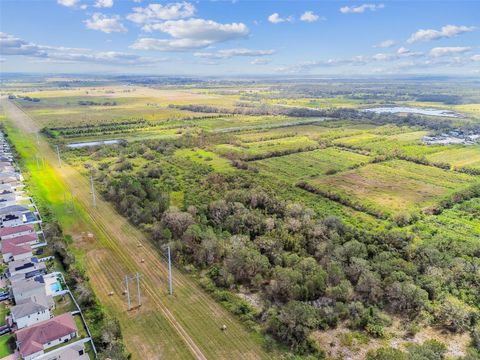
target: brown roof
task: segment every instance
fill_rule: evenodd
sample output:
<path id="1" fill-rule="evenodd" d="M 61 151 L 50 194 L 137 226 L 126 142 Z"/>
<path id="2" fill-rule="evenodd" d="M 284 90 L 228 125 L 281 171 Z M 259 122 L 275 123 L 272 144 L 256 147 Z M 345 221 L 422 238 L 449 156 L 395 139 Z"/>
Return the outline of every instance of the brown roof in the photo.
<path id="1" fill-rule="evenodd" d="M 20 225 L 20 226 L 1 228 L 0 229 L 0 237 L 15 234 L 21 232 L 30 231 L 34 232 L 34 226 L 32 225 Z"/>
<path id="2" fill-rule="evenodd" d="M 77 328 L 75 322 L 71 313 L 66 313 L 61 315 L 20 330 L 15 333 L 19 346 L 20 354 L 24 357 L 43 350 L 43 345 L 73 333 L 77 332 Z"/>
<path id="3" fill-rule="evenodd" d="M 22 235 L 13 238 L 9 238 L 1 241 L 1 244 L 2 248 L 8 244 L 20 245 L 25 244 L 32 242 L 38 241 L 38 237 L 36 233 L 30 233 L 32 234 Z"/>
<path id="4" fill-rule="evenodd" d="M 32 247 L 28 244 L 17 244 L 9 242 L 5 242 L 7 243 L 2 244 L 2 253 L 4 254 L 11 253 L 13 256 L 23 254 L 28 252 L 32 252 Z"/>

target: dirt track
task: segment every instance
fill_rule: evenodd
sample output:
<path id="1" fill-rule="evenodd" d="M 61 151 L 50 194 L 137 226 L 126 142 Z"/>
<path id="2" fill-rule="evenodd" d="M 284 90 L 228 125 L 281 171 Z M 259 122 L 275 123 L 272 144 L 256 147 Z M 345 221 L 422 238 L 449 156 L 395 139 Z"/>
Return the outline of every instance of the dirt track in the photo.
<path id="1" fill-rule="evenodd" d="M 72 167 L 64 163 L 60 168 L 55 153 L 45 140 L 41 139 L 38 147 L 41 153 L 62 178 L 74 197 L 86 212 L 94 226 L 92 230 L 98 240 L 96 245 L 89 249 L 86 256 L 87 271 L 95 291 L 102 302 L 116 314 L 120 321 L 128 349 L 132 352 L 134 359 L 165 359 L 169 358 L 182 359 L 253 359 L 270 357 L 236 319 L 206 294 L 189 278 L 178 271 L 174 271 L 174 297 L 167 295 L 167 265 L 142 233 L 131 225 L 108 203 L 97 197 L 97 208 L 92 207 L 88 180 Z M 142 274 L 143 307 L 127 314 L 122 284 L 124 274 L 138 272 Z M 3 105 L 5 112 L 18 128 L 27 133 L 36 133 L 38 129 L 34 121 L 25 113 L 10 101 L 4 100 Z M 219 331 L 219 327 L 223 324 L 227 325 L 229 336 Z M 106 295 L 113 289 L 115 296 Z M 73 234 L 74 238 L 79 238 L 79 234 Z"/>

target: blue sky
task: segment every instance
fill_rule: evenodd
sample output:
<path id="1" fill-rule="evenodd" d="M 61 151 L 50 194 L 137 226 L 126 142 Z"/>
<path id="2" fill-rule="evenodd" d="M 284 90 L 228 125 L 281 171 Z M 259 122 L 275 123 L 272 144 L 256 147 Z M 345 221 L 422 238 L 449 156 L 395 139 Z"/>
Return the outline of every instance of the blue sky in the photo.
<path id="1" fill-rule="evenodd" d="M 172 75 L 213 75 L 224 76 L 244 74 L 361 75 L 422 74 L 444 74 L 480 76 L 480 1 L 272 1 L 189 1 L 107 0 L 1 0 L 0 67 L 4 72 L 67 72 L 144 73 Z"/>

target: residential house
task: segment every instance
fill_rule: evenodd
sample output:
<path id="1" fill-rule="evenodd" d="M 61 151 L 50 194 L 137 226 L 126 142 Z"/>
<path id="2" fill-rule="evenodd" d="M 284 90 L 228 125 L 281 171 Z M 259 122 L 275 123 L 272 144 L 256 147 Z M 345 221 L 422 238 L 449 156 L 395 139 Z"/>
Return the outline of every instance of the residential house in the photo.
<path id="1" fill-rule="evenodd" d="M 64 346 L 54 350 L 52 350 L 36 358 L 36 360 L 89 360 L 90 358 L 85 349 L 84 341 L 81 340 L 76 342 L 69 345 Z"/>
<path id="2" fill-rule="evenodd" d="M 38 297 L 47 295 L 45 282 L 42 275 L 25 279 L 23 275 L 19 276 L 13 276 L 10 278 L 11 286 L 11 293 L 17 304 L 21 301 L 33 297 Z"/>
<path id="3" fill-rule="evenodd" d="M 31 223 L 37 223 L 39 222 L 35 216 L 27 206 L 19 205 L 8 206 L 0 209 L 0 227 L 9 227 L 21 225 Z"/>
<path id="4" fill-rule="evenodd" d="M 8 240 L 2 245 L 2 252 L 3 262 L 8 263 L 13 261 L 17 261 L 29 259 L 33 257 L 32 249 L 31 245 L 27 244 L 14 244 L 16 243 Z"/>
<path id="5" fill-rule="evenodd" d="M 12 307 L 11 308 L 11 317 L 14 324 L 16 324 L 17 329 L 21 329 L 25 327 L 33 325 L 51 318 L 50 308 L 44 304 L 36 303 L 31 298 Z"/>
<path id="6" fill-rule="evenodd" d="M 37 257 L 31 257 L 26 259 L 18 260 L 13 261 L 8 264 L 8 270 L 7 275 L 8 277 L 15 276 L 21 274 L 26 278 L 37 277 L 35 276 L 46 274 L 46 266 L 44 262 L 40 262 Z"/>
<path id="7" fill-rule="evenodd" d="M 0 228 L 0 238 L 2 241 L 5 240 L 22 236 L 35 234 L 35 230 L 33 225 L 27 224 L 25 225 L 21 225 L 13 227 L 10 227 Z"/>
<path id="8" fill-rule="evenodd" d="M 78 330 L 76 326 L 75 321 L 71 313 L 67 313 L 22 329 L 15 332 L 17 346 L 22 359 L 26 360 L 30 360 L 44 354 L 46 350 L 57 345 L 68 342 L 78 336 Z"/>

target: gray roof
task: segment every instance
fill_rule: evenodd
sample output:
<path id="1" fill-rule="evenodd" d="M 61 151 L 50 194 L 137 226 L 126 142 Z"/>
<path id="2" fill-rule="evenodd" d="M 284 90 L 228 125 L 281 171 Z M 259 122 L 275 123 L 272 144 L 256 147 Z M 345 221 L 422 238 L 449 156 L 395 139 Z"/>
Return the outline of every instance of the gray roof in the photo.
<path id="1" fill-rule="evenodd" d="M 48 309 L 49 308 L 41 304 L 34 302 L 31 298 L 26 301 L 18 305 L 11 307 L 11 312 L 14 318 L 18 319 L 35 313 L 44 311 Z"/>
<path id="2" fill-rule="evenodd" d="M 28 207 L 19 205 L 10 205 L 12 206 L 8 206 L 2 209 L 0 209 L 0 215 L 7 214 L 13 212 L 26 212 L 30 211 Z"/>
<path id="3" fill-rule="evenodd" d="M 54 303 L 53 296 L 49 295 L 34 295 L 29 298 L 24 299 L 17 301 L 16 302 L 17 305 L 25 304 L 26 303 L 30 301 L 31 301 L 49 309 L 53 307 Z"/>
<path id="4" fill-rule="evenodd" d="M 45 293 L 45 283 L 42 276 L 37 276 L 39 277 L 34 277 L 26 279 L 25 278 L 21 279 L 15 279 L 13 282 L 11 277 L 10 280 L 12 284 L 12 289 L 14 293 L 18 292 L 22 292 L 38 288 L 42 288 Z"/>

